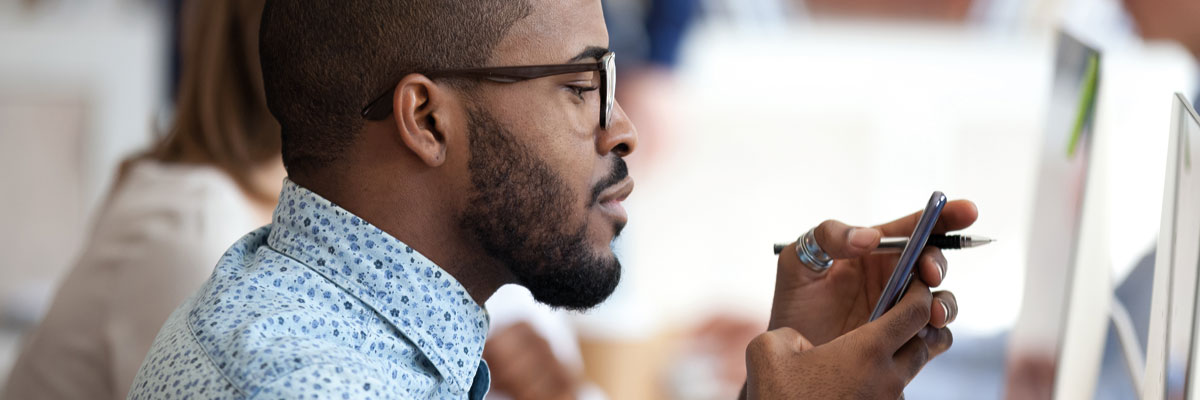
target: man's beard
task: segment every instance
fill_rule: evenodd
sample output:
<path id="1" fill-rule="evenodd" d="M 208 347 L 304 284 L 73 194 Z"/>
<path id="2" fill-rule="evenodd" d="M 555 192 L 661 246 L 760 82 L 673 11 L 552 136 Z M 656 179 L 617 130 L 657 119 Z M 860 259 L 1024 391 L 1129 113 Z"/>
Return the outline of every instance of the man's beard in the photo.
<path id="1" fill-rule="evenodd" d="M 597 253 L 589 246 L 587 215 L 573 226 L 571 214 L 581 195 L 572 190 L 547 164 L 483 109 L 471 110 L 469 119 L 470 179 L 473 187 L 466 210 L 458 216 L 460 228 L 477 239 L 488 256 L 498 261 L 514 275 L 518 283 L 527 288 L 537 301 L 551 306 L 582 311 L 598 305 L 611 295 L 620 280 L 621 266 L 615 256 Z M 598 205 L 597 198 L 602 190 L 623 180 L 627 175 L 626 163 L 618 157 L 614 157 L 613 172 L 590 192 L 589 210 Z M 614 227 L 614 238 L 624 226 L 618 222 Z"/>

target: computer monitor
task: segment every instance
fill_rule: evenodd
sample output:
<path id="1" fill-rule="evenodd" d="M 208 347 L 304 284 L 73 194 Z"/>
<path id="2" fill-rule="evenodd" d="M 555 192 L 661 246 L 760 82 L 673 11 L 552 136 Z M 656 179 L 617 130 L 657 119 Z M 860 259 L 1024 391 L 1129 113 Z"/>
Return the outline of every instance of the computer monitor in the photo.
<path id="1" fill-rule="evenodd" d="M 1200 158 L 1200 118 L 1183 94 L 1175 94 L 1174 101 L 1160 230 L 1157 251 L 1143 399 L 1200 399 L 1200 368 L 1196 368 L 1197 358 L 1197 303 L 1200 263 Z"/>
<path id="2" fill-rule="evenodd" d="M 1063 343 L 1076 256 L 1093 143 L 1095 139 L 1093 130 L 1100 75 L 1100 51 L 1067 33 L 1059 32 L 1051 94 L 1041 149 L 1034 200 L 1033 217 L 1029 224 L 1029 239 L 1023 300 L 1019 317 L 1010 337 L 1009 363 L 1006 369 L 1008 398 L 1047 399 L 1052 397 Z"/>

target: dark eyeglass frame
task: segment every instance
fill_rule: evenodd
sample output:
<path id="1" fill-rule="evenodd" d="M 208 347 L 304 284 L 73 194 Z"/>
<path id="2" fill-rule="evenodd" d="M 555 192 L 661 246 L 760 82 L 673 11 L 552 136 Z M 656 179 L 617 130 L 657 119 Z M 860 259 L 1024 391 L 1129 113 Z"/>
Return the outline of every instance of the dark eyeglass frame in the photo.
<path id="1" fill-rule="evenodd" d="M 615 100 L 615 53 L 609 52 L 602 56 L 598 62 L 586 63 L 478 68 L 438 71 L 424 74 L 431 79 L 446 77 L 457 77 L 481 79 L 499 83 L 513 83 L 550 76 L 584 72 L 598 72 L 600 80 L 600 127 L 606 129 L 610 126 Z M 362 111 L 362 117 L 374 121 L 386 119 L 392 113 L 394 98 L 392 88 L 368 104 Z"/>

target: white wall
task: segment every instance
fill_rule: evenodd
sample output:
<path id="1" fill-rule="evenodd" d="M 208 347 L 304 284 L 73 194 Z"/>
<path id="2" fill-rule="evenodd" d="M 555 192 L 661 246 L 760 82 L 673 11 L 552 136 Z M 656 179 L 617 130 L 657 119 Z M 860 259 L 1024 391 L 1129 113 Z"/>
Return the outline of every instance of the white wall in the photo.
<path id="1" fill-rule="evenodd" d="M 797 27 L 775 37 L 731 32 L 719 26 L 705 26 L 690 43 L 680 75 L 682 129 L 655 153 L 654 170 L 631 171 L 639 185 L 630 199 L 631 221 L 623 248 L 633 293 L 627 308 L 660 326 L 691 322 L 713 308 L 766 316 L 773 288 L 775 259 L 769 251 L 771 243 L 789 241 L 827 217 L 857 224 L 876 224 L 918 210 L 933 190 L 943 190 L 949 197 L 975 200 L 982 218 L 969 232 L 1000 239 L 981 249 L 949 253 L 950 270 L 945 288 L 955 291 L 962 309 L 955 328 L 960 334 L 989 334 L 1009 329 L 1019 311 L 1035 169 L 1051 75 L 1053 46 L 1051 32 L 1003 37 L 970 28 L 843 22 Z M 1152 245 L 1156 231 L 1172 91 L 1191 89 L 1192 64 L 1179 49 L 1168 47 L 1114 49 L 1105 56 L 1105 95 L 1121 114 L 1102 119 L 1122 157 L 1111 160 L 1111 234 L 1138 246 L 1113 248 L 1111 256 L 1120 266 L 1128 265 Z"/>
<path id="2" fill-rule="evenodd" d="M 120 160 L 145 144 L 151 136 L 152 117 L 162 101 L 162 35 L 158 19 L 152 10 L 94 7 L 65 11 L 53 8 L 25 11 L 9 6 L 0 11 L 0 186 L 6 195 L 0 196 L 0 220 L 4 221 L 0 234 L 0 270 L 6 278 L 0 281 L 0 317 L 23 319 L 38 314 L 61 274 L 71 265 L 91 224 L 92 213 L 103 199 Z"/>

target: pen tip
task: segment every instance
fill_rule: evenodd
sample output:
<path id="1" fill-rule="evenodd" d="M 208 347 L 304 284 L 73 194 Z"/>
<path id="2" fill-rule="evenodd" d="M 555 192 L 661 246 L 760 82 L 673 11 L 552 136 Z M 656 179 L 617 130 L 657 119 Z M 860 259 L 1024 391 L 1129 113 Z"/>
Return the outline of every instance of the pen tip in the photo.
<path id="1" fill-rule="evenodd" d="M 977 236 L 971 236 L 971 243 L 979 245 L 991 243 L 997 241 L 994 239 L 985 237 Z"/>

